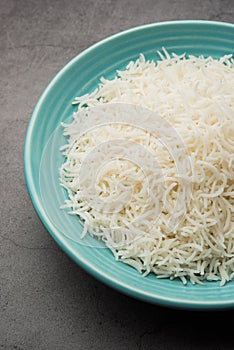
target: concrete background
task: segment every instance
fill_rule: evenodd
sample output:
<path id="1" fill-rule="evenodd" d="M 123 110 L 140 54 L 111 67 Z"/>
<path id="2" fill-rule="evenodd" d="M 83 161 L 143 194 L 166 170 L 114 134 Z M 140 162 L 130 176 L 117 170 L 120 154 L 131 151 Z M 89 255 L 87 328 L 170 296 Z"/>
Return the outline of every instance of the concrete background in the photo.
<path id="1" fill-rule="evenodd" d="M 81 51 L 101 39 L 119 31 L 141 24 L 174 19 L 204 19 L 234 22 L 234 2 L 226 0 L 181 1 L 167 0 L 122 1 L 108 0 L 57 0 L 51 1 L 41 0 L 0 0 L 0 116 L 1 120 L 0 135 L 0 157 L 1 161 L 0 184 L 0 216 L 0 349 L 47 349 L 79 349 L 83 350 L 100 349 L 155 349 L 159 350 L 180 349 L 204 349 L 209 350 L 234 349 L 234 337 L 233 332 L 234 312 L 217 312 L 209 313 L 178 311 L 149 305 L 122 295 L 103 285 L 87 274 L 70 260 L 57 246 L 43 227 L 34 211 L 26 189 L 23 170 L 23 148 L 26 129 L 34 106 L 41 93 L 52 78 L 68 61 Z"/>

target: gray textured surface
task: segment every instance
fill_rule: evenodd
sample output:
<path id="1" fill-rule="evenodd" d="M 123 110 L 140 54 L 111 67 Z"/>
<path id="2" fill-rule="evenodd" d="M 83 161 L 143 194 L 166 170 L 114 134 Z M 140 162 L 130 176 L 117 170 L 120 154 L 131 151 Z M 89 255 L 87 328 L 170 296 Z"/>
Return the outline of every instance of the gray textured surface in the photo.
<path id="1" fill-rule="evenodd" d="M 156 1 L 150 0 L 141 1 L 69 0 L 40 1 L 0 0 L 0 71 L 1 75 L 0 96 L 1 109 L 0 150 L 1 163 L 0 182 L 1 193 L 0 200 L 0 241 L 0 349 L 82 349 L 137 349 L 141 350 L 150 349 L 164 350 L 171 349 L 234 349 L 233 327 L 234 321 L 234 312 L 211 313 L 195 313 L 165 309 L 140 302 L 122 295 L 101 284 L 78 267 L 59 249 L 43 227 L 36 215 L 30 201 L 24 181 L 23 166 L 23 147 L 26 130 L 33 107 L 43 90 L 58 70 L 75 55 L 95 42 L 109 35 L 136 25 L 158 21 L 176 19 L 207 19 L 234 22 L 234 4 L 232 0 L 175 1 L 163 0 Z"/>

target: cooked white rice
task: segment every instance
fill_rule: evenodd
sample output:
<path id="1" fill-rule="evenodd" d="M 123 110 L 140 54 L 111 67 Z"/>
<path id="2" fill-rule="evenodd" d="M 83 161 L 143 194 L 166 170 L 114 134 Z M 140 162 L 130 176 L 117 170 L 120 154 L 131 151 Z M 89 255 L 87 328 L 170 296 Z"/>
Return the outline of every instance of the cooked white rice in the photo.
<path id="1" fill-rule="evenodd" d="M 234 80 L 234 62 L 229 54 L 217 60 L 212 58 L 170 55 L 164 49 L 164 54 L 159 53 L 161 60 L 157 62 L 147 61 L 142 54 L 137 61 L 129 63 L 124 71 L 118 71 L 113 81 L 102 78 L 98 87 L 93 93 L 76 98 L 78 109 L 71 124 L 64 126 L 68 141 L 63 150 L 66 159 L 60 170 L 61 183 L 68 192 L 69 198 L 64 205 L 74 214 L 78 214 L 84 226 L 83 236 L 88 232 L 103 241 L 112 251 L 116 259 L 132 266 L 145 275 L 152 272 L 159 278 L 172 278 L 179 277 L 185 284 L 188 278 L 192 283 L 200 283 L 204 280 L 214 281 L 219 280 L 221 285 L 234 278 Z M 161 125 L 165 138 L 161 137 L 159 131 Z"/>

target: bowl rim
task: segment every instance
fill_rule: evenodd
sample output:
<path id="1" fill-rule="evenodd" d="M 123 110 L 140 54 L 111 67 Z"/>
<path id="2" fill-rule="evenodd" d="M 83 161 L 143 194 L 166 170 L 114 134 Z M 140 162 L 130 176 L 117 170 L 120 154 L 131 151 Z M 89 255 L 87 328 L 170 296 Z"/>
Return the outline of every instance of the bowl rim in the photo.
<path id="1" fill-rule="evenodd" d="M 41 107 L 48 93 L 64 73 L 75 63 L 81 58 L 96 48 L 117 38 L 136 31 L 153 27 L 157 27 L 186 24 L 205 25 L 209 26 L 212 25 L 234 29 L 234 24 L 226 22 L 203 20 L 174 20 L 170 21 L 164 21 L 137 26 L 119 32 L 103 39 L 95 43 L 81 52 L 73 58 L 57 73 L 44 90 L 38 100 L 35 106 L 30 119 L 26 133 L 24 145 L 24 172 L 26 183 L 30 197 L 35 210 L 41 221 L 47 230 L 56 242 L 65 253 L 82 268 L 99 280 L 117 290 L 125 294 L 138 299 L 163 306 L 186 309 L 207 310 L 212 310 L 234 308 L 234 300 L 222 301 L 217 300 L 213 301 L 201 301 L 168 297 L 155 293 L 144 292 L 137 287 L 133 287 L 105 273 L 80 255 L 66 240 L 64 236 L 52 225 L 44 210 L 41 202 L 37 194 L 31 163 L 31 148 L 32 134 L 34 129 L 34 125 Z"/>

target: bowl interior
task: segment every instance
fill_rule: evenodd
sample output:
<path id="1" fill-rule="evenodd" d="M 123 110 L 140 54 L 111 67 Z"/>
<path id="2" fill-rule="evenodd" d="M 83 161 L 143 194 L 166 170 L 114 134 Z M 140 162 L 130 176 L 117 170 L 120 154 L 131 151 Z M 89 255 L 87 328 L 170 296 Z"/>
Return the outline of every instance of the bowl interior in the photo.
<path id="1" fill-rule="evenodd" d="M 206 282 L 205 286 L 191 285 L 183 286 L 180 281 L 161 280 L 152 275 L 142 278 L 137 271 L 126 265 L 115 261 L 111 252 L 95 239 L 88 237 L 83 241 L 78 238 L 81 228 L 77 218 L 70 216 L 59 208 L 67 195 L 59 185 L 58 169 L 63 160 L 59 147 L 66 143 L 62 133 L 61 122 L 69 119 L 76 108 L 71 104 L 75 97 L 83 94 L 92 92 L 97 86 L 101 77 L 112 78 L 117 70 L 124 69 L 129 61 L 138 58 L 139 54 L 143 53 L 147 59 L 159 59 L 157 51 L 164 47 L 170 52 L 181 54 L 185 52 L 189 54 L 209 56 L 217 58 L 226 54 L 233 53 L 234 31 L 234 25 L 216 22 L 196 21 L 177 21 L 148 25 L 135 28 L 108 38 L 86 50 L 71 61 L 59 72 L 43 93 L 34 110 L 28 129 L 25 144 L 25 173 L 29 192 L 36 210 L 43 223 L 57 242 L 74 260 L 97 278 L 125 293 L 151 302 L 178 307 L 193 308 L 221 308 L 234 306 L 234 280 L 220 289 L 218 282 Z"/>

